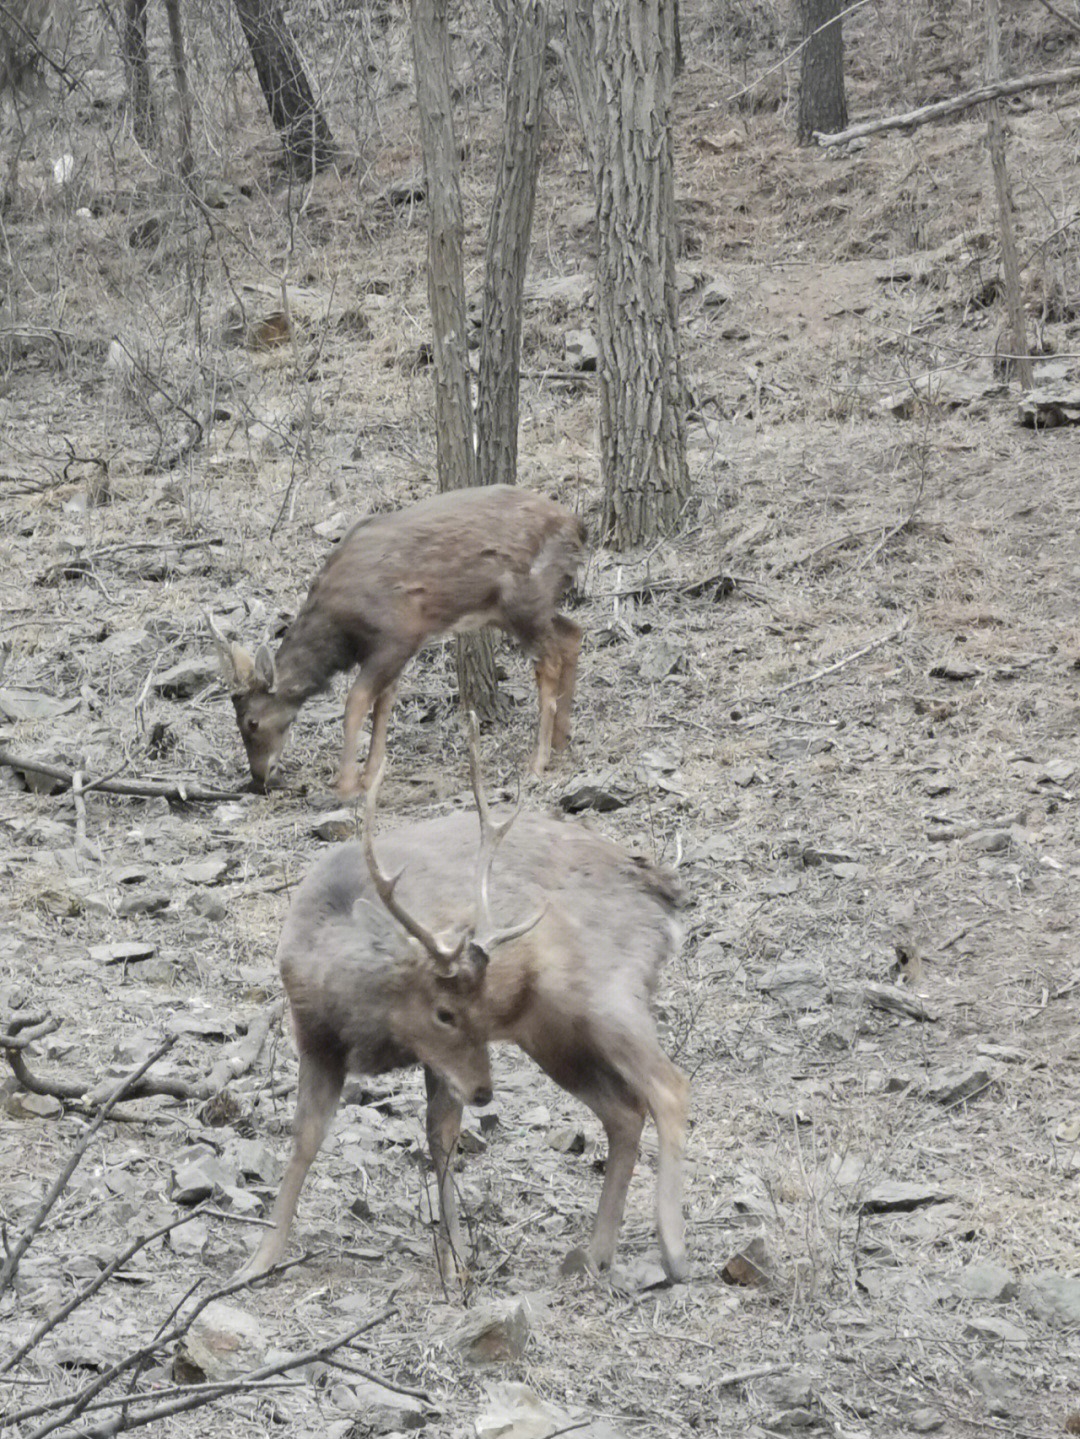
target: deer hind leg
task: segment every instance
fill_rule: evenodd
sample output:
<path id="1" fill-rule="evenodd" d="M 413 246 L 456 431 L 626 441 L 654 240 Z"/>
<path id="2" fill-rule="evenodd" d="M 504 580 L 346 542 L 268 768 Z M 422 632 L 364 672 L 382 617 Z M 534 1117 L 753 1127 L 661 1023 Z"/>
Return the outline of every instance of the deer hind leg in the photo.
<path id="1" fill-rule="evenodd" d="M 552 739 L 552 748 L 557 751 L 565 748 L 569 740 L 571 712 L 582 638 L 582 633 L 579 626 L 564 616 L 556 614 L 553 618 L 554 630 L 561 653 L 561 662 L 556 691 L 556 706 Z"/>
<path id="2" fill-rule="evenodd" d="M 294 1138 L 292 1154 L 271 1217 L 271 1229 L 252 1256 L 236 1276 L 248 1280 L 259 1277 L 280 1260 L 285 1250 L 289 1229 L 307 1173 L 325 1138 L 343 1088 L 345 1069 L 340 1060 L 302 1054 L 300 1059 L 297 1106 L 294 1121 Z"/>
<path id="3" fill-rule="evenodd" d="M 657 1048 L 647 1090 L 647 1101 L 658 1130 L 657 1226 L 665 1272 L 675 1282 L 685 1281 L 689 1273 L 684 1234 L 682 1164 L 685 1144 L 689 1081 Z"/>
<path id="4" fill-rule="evenodd" d="M 368 756 L 360 784 L 365 791 L 369 788 L 379 767 L 383 761 L 386 751 L 386 737 L 389 716 L 397 693 L 397 683 L 391 683 L 375 697 L 372 715 L 372 730 Z"/>
<path id="5" fill-rule="evenodd" d="M 530 765 L 531 773 L 541 776 L 550 759 L 558 707 L 559 688 L 563 669 L 563 658 L 558 642 L 551 637 L 544 642 L 535 666 L 539 705 L 539 722 L 537 743 Z"/>
<path id="6" fill-rule="evenodd" d="M 658 1132 L 658 1165 L 656 1199 L 657 1226 L 663 1266 L 670 1279 L 679 1283 L 688 1276 L 682 1207 L 682 1162 L 685 1140 L 689 1082 L 663 1052 L 657 1043 L 651 1016 L 644 1012 L 638 1017 L 630 1016 L 630 1024 L 605 1035 L 602 1051 L 607 1064 L 617 1072 L 628 1093 L 615 1092 L 623 1107 L 638 1106 L 652 1114 Z M 621 1217 L 629 1171 L 622 1185 L 616 1224 Z M 596 1243 L 607 1237 L 598 1213 Z M 582 1095 L 600 1116 L 608 1129 L 608 1120 L 591 1098 Z M 613 1003 L 611 1012 L 616 1012 L 618 1005 Z M 609 1240 L 614 1246 L 614 1231 Z"/>
<path id="7" fill-rule="evenodd" d="M 426 1125 L 430 1159 L 436 1178 L 439 1208 L 439 1243 L 438 1255 L 440 1271 L 444 1278 L 455 1269 L 461 1273 L 466 1269 L 466 1249 L 458 1213 L 456 1193 L 451 1172 L 451 1165 L 460 1132 L 462 1107 L 453 1097 L 447 1085 L 433 1070 L 426 1066 L 424 1070 L 427 1099 Z"/>
<path id="8" fill-rule="evenodd" d="M 604 1180 L 590 1241 L 585 1250 L 575 1249 L 564 1259 L 562 1273 L 571 1273 L 584 1268 L 599 1270 L 609 1267 L 614 1258 L 618 1233 L 622 1220 L 629 1186 L 637 1160 L 646 1111 L 645 1105 L 614 1075 L 607 1075 L 596 1085 L 574 1091 L 600 1118 L 609 1142 Z"/>
<path id="9" fill-rule="evenodd" d="M 369 711 L 378 701 L 372 682 L 362 672 L 349 691 L 345 708 L 343 746 L 337 785 L 338 792 L 344 798 L 354 798 L 361 792 L 362 784 L 357 758 L 357 750 L 360 730 Z"/>

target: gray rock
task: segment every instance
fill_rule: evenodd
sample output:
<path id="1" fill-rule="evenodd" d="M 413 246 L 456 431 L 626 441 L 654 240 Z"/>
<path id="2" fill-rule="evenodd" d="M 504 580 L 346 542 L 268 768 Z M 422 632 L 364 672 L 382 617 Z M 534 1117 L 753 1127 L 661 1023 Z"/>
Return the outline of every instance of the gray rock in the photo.
<path id="1" fill-rule="evenodd" d="M 985 1316 L 967 1320 L 964 1329 L 964 1335 L 968 1337 L 1016 1345 L 1026 1345 L 1029 1341 L 1029 1336 L 1026 1331 L 1009 1321 L 996 1316 Z"/>
<path id="2" fill-rule="evenodd" d="M 1080 1324 L 1080 1281 L 1052 1271 L 1043 1271 L 1021 1284 L 1020 1297 L 1025 1308 L 1036 1317 L 1050 1323 L 1062 1326 Z"/>
<path id="3" fill-rule="evenodd" d="M 988 1261 L 971 1263 L 962 1272 L 957 1285 L 957 1292 L 965 1298 L 995 1302 L 1006 1301 L 1015 1298 L 1019 1288 L 1015 1279 L 1003 1266 Z"/>
<path id="4" fill-rule="evenodd" d="M 595 370 L 598 362 L 598 344 L 594 335 L 589 331 L 580 329 L 567 331 L 564 337 L 564 352 L 567 365 L 572 369 L 587 371 Z"/>
<path id="5" fill-rule="evenodd" d="M 188 699 L 199 693 L 218 678 L 219 671 L 216 659 L 210 656 L 202 656 L 187 660 L 183 660 L 154 678 L 152 688 L 164 697 L 179 699 Z"/>
<path id="6" fill-rule="evenodd" d="M 929 1406 L 923 1406 L 912 1411 L 908 1417 L 907 1428 L 916 1433 L 932 1433 L 943 1428 L 945 1421 L 944 1415 L 939 1411 Z"/>
<path id="7" fill-rule="evenodd" d="M 995 1080 L 996 1074 L 991 1068 L 984 1066 L 941 1069 L 931 1075 L 923 1090 L 926 1097 L 948 1107 L 976 1097 L 984 1093 Z"/>
<path id="8" fill-rule="evenodd" d="M 984 1397 L 992 1414 L 1003 1416 L 1009 1415 L 1013 1409 L 1012 1387 L 1007 1375 L 995 1360 L 983 1359 L 973 1364 L 969 1375 L 972 1386 Z"/>
<path id="9" fill-rule="evenodd" d="M 478 1367 L 516 1361 L 523 1355 L 529 1332 L 529 1322 L 525 1304 L 519 1300 L 505 1300 L 478 1307 L 467 1315 L 447 1336 L 448 1341 L 470 1363 Z"/>
<path id="10" fill-rule="evenodd" d="M 227 917 L 228 909 L 224 901 L 218 896 L 201 889 L 192 894 L 188 901 L 188 905 L 191 910 L 205 919 L 214 923 L 219 923 Z"/>
<path id="11" fill-rule="evenodd" d="M 827 990 L 825 977 L 820 965 L 811 962 L 798 961 L 775 966 L 758 984 L 759 990 L 770 994 L 790 1010 L 808 1009 L 821 1004 L 825 999 Z"/>

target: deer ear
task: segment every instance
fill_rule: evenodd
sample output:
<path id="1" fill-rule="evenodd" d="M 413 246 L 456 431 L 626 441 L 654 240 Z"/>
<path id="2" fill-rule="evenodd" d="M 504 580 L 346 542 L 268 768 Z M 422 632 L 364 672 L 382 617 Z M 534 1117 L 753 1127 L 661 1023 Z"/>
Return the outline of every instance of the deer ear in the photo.
<path id="1" fill-rule="evenodd" d="M 254 663 L 249 652 L 236 642 L 231 642 L 230 647 L 230 656 L 232 664 L 234 677 L 232 684 L 235 692 L 244 693 L 255 687 L 257 683 Z"/>
<path id="2" fill-rule="evenodd" d="M 276 671 L 273 656 L 267 644 L 261 644 L 256 652 L 253 664 L 253 673 L 256 680 L 269 691 L 274 692 L 276 685 Z"/>
<path id="3" fill-rule="evenodd" d="M 471 939 L 465 947 L 464 966 L 473 982 L 478 985 L 484 981 L 490 956 L 486 948 L 480 943 Z"/>

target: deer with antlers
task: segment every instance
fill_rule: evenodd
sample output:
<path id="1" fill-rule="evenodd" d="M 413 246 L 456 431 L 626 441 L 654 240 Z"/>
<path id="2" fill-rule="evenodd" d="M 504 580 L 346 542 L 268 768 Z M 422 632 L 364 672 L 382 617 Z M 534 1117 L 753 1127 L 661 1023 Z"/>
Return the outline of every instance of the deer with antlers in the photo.
<path id="1" fill-rule="evenodd" d="M 488 1101 L 491 1092 L 486 1040 L 510 1039 L 599 1116 L 609 1140 L 606 1173 L 590 1242 L 570 1254 L 564 1267 L 600 1269 L 611 1263 L 646 1114 L 651 1114 L 658 1129 L 657 1219 L 663 1263 L 672 1280 L 686 1278 L 681 1175 L 689 1084 L 660 1048 L 648 1002 L 660 967 L 679 945 L 678 890 L 672 876 L 576 825 L 527 812 L 495 825 L 483 791 L 474 721 L 469 757 L 480 824 L 460 813 L 411 824 L 380 840 L 384 871 L 374 855 L 372 832 L 381 770 L 366 795 L 363 842 L 338 846 L 316 865 L 298 889 L 283 930 L 278 954 L 301 1056 L 293 1154 L 272 1214 L 272 1229 L 240 1273 L 249 1279 L 263 1274 L 280 1259 L 305 1175 L 326 1134 L 348 1070 L 373 1073 L 423 1061 L 427 1080 L 427 1136 L 438 1183 L 440 1237 L 459 1258 L 465 1255 L 450 1170 L 464 1103 Z M 461 896 L 472 893 L 472 907 L 463 912 Z"/>
<path id="2" fill-rule="evenodd" d="M 441 493 L 404 510 L 368 517 L 352 527 L 327 560 L 275 655 L 263 644 L 253 657 L 205 616 L 233 701 L 254 784 L 264 789 L 270 781 L 294 718 L 305 701 L 326 687 L 335 673 L 361 666 L 346 700 L 343 749 L 337 785 L 342 796 L 353 797 L 369 785 L 385 754 L 387 724 L 401 671 L 425 642 L 449 630 L 462 631 L 493 625 L 511 633 L 534 658 L 541 719 L 531 769 L 541 774 L 552 752 L 567 745 L 581 636 L 578 626 L 555 610 L 579 563 L 586 535 L 580 519 L 556 501 L 512 486 L 487 486 Z M 362 777 L 355 758 L 360 729 L 371 710 L 373 733 Z"/>

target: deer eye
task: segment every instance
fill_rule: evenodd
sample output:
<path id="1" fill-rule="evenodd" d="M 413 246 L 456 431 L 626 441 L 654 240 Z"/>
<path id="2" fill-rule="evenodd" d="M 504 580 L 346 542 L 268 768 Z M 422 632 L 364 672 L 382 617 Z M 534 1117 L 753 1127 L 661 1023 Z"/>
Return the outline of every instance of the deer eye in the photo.
<path id="1" fill-rule="evenodd" d="M 448 1028 L 456 1028 L 458 1022 L 456 1013 L 451 1009 L 444 1007 L 440 1007 L 436 1012 L 435 1017 L 438 1023 Z"/>

